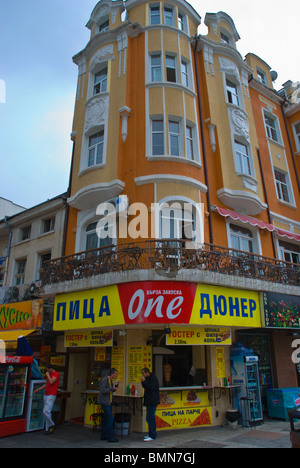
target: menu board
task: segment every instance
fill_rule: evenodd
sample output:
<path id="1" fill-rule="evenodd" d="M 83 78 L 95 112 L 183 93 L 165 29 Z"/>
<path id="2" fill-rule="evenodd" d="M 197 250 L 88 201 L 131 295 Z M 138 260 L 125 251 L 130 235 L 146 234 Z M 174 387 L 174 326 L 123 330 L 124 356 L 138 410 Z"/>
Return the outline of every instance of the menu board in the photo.
<path id="1" fill-rule="evenodd" d="M 128 373 L 129 371 L 128 380 L 130 382 L 140 382 L 141 376 L 141 370 L 146 367 L 152 372 L 152 346 L 140 346 L 138 347 L 129 347 L 129 356 Z"/>
<path id="2" fill-rule="evenodd" d="M 118 378 L 120 382 L 124 382 L 124 347 L 118 346 L 112 348 L 111 365 L 111 367 L 117 369 L 118 373 Z"/>

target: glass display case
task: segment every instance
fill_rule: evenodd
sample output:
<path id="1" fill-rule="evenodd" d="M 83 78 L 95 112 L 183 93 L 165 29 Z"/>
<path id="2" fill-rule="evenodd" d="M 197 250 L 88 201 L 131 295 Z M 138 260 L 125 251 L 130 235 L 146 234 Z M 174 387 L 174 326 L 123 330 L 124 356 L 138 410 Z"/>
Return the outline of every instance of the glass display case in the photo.
<path id="1" fill-rule="evenodd" d="M 34 395 L 35 390 L 41 387 L 46 383 L 42 380 L 37 380 L 35 381 L 31 381 L 30 384 L 28 404 L 27 415 L 27 419 L 26 432 L 29 432 L 38 430 L 42 430 L 44 427 L 44 417 L 43 413 L 44 403 L 44 395 L 45 391 L 40 391 Z"/>

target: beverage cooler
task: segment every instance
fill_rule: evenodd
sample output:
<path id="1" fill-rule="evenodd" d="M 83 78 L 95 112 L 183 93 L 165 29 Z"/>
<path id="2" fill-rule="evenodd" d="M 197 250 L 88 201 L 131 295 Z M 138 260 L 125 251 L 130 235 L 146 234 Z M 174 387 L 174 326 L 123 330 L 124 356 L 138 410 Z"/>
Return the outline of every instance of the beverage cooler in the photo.
<path id="1" fill-rule="evenodd" d="M 234 406 L 239 410 L 242 415 L 243 422 L 248 426 L 263 421 L 263 416 L 260 384 L 258 364 L 258 357 L 252 355 L 253 351 L 246 348 L 241 344 L 239 343 L 231 347 L 231 376 L 232 384 L 241 387 L 240 392 L 235 394 L 234 399 Z"/>
<path id="2" fill-rule="evenodd" d="M 15 356 L 2 358 L 0 362 L 0 438 L 3 437 L 19 434 L 26 431 L 26 418 L 29 388 L 29 384 L 31 372 L 31 366 L 33 361 L 33 357 L 26 357 Z"/>
<path id="3" fill-rule="evenodd" d="M 41 391 L 35 394 L 33 392 L 37 389 L 41 387 L 45 384 L 45 380 L 35 380 L 30 382 L 28 402 L 26 432 L 41 430 L 44 428 L 44 417 L 43 413 L 44 403 L 44 395 L 45 391 Z"/>

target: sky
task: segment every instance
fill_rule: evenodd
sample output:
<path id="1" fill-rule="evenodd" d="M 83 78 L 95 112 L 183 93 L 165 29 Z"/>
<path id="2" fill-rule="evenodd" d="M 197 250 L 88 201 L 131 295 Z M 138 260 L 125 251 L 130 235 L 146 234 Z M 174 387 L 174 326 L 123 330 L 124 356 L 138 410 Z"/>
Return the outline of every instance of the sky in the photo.
<path id="1" fill-rule="evenodd" d="M 77 66 L 72 62 L 72 57 L 84 48 L 89 40 L 90 31 L 85 27 L 98 0 L 0 0 L 0 152 L 1 170 L 0 196 L 28 208 L 52 198 L 66 191 L 68 186 L 72 150 L 71 133 L 77 81 Z M 281 89 L 283 83 L 290 79 L 294 81 L 300 81 L 300 62 L 298 54 L 300 6 L 299 0 L 288 0 L 284 2 L 277 0 L 209 0 L 205 1 L 189 0 L 191 4 L 203 19 L 198 33 L 204 35 L 208 32 L 204 23 L 205 13 L 224 11 L 232 17 L 241 38 L 237 45 L 239 51 L 243 57 L 249 52 L 253 52 L 267 62 L 279 75 L 275 85 L 276 90 Z"/>

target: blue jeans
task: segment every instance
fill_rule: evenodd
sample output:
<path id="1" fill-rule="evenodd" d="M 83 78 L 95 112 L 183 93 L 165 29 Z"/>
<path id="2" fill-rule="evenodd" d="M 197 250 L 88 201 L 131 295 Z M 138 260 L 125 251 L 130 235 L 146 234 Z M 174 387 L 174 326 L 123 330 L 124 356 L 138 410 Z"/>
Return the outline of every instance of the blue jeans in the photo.
<path id="1" fill-rule="evenodd" d="M 104 412 L 104 415 L 101 430 L 101 438 L 106 438 L 106 436 L 108 440 L 114 439 L 113 422 L 112 408 L 111 405 L 102 405 L 102 408 Z"/>
<path id="2" fill-rule="evenodd" d="M 148 406 L 146 407 L 147 411 L 146 416 L 146 420 L 148 424 L 149 428 L 149 435 L 152 439 L 156 439 L 157 436 L 156 431 L 156 424 L 155 415 L 157 407 L 158 406 Z"/>

